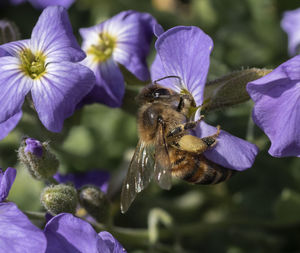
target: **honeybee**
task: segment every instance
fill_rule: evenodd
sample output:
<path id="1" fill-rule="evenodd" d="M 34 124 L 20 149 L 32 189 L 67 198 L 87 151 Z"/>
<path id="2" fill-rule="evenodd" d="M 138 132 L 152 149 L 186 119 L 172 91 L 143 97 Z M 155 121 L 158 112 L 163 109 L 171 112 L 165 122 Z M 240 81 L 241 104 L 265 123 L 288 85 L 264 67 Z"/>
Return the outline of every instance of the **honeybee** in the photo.
<path id="1" fill-rule="evenodd" d="M 199 138 L 191 135 L 189 131 L 193 129 L 203 117 L 196 121 L 192 121 L 190 116 L 191 112 L 191 108 L 197 108 L 194 100 L 190 93 L 186 92 L 182 94 L 159 85 L 158 82 L 167 78 L 180 78 L 176 76 L 167 76 L 156 81 L 142 90 L 137 98 L 140 108 L 138 114 L 138 126 L 139 140 L 134 154 L 130 163 L 126 178 L 123 183 L 121 195 L 121 213 L 126 212 L 138 193 L 145 189 L 153 178 L 162 189 L 170 189 L 172 176 L 178 177 L 190 183 L 197 184 L 215 184 L 226 180 L 231 177 L 234 171 L 223 167 L 207 159 L 202 153 L 208 149 L 214 147 L 217 143 L 217 138 L 220 132 L 219 125 L 215 134 L 204 138 Z"/>

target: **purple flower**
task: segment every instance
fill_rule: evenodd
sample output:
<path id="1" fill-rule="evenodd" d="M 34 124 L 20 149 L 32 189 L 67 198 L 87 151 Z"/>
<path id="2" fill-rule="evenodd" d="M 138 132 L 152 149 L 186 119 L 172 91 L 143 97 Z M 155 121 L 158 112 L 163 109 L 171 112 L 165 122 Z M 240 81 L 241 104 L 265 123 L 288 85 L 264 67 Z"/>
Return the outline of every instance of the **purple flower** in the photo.
<path id="1" fill-rule="evenodd" d="M 2 231 L 0 234 L 0 244 L 1 252 L 44 252 L 46 248 L 46 238 L 43 232 L 32 224 L 29 220 L 17 207 L 14 203 L 10 202 L 3 202 L 7 197 L 11 187 L 15 179 L 16 175 L 16 171 L 14 168 L 8 167 L 4 174 L 0 168 L 0 231 Z"/>
<path id="2" fill-rule="evenodd" d="M 94 84 L 94 76 L 91 70 L 84 66 L 75 62 L 81 61 L 85 56 L 84 52 L 79 47 L 73 34 L 66 10 L 62 7 L 54 6 L 49 7 L 44 10 L 32 32 L 31 39 L 8 43 L 0 46 L 0 51 L 5 51 L 5 54 L 0 57 L 0 88 L 1 92 L 0 97 L 0 123 L 3 123 L 21 111 L 25 96 L 30 93 L 36 110 L 41 121 L 48 130 L 55 132 L 59 132 L 62 130 L 64 119 L 72 115 L 78 102 L 90 91 Z"/>
<path id="3" fill-rule="evenodd" d="M 34 8 L 39 9 L 43 9 L 49 6 L 52 6 L 57 5 L 62 6 L 66 8 L 68 8 L 73 4 L 75 0 L 9 0 L 9 2 L 13 5 L 18 5 L 27 2 L 29 2 Z"/>
<path id="4" fill-rule="evenodd" d="M 83 104 L 96 102 L 103 103 L 112 107 L 117 107 L 121 106 L 125 90 L 124 78 L 119 68 L 119 64 L 123 65 L 124 67 L 139 79 L 145 81 L 150 78 L 146 62 L 146 57 L 148 53 L 153 34 L 152 26 L 157 23 L 149 13 L 139 13 L 131 10 L 122 12 L 108 20 L 93 27 L 80 29 L 80 33 L 83 39 L 82 49 L 87 53 L 87 57 L 82 63 L 92 69 L 96 77 L 96 85 L 86 98 L 84 99 Z"/>
<path id="5" fill-rule="evenodd" d="M 193 97 L 197 106 L 201 106 L 203 102 L 203 94 L 208 71 L 210 54 L 213 47 L 213 43 L 210 37 L 197 27 L 189 27 L 179 26 L 171 29 L 161 34 L 157 28 L 155 33 L 160 34 L 155 45 L 158 54 L 152 66 L 152 79 L 155 80 L 166 76 L 173 75 L 180 77 L 183 82 L 177 82 L 172 78 L 165 79 L 159 83 L 176 91 L 180 92 L 184 90 L 189 92 Z M 203 153 L 208 159 L 225 167 L 241 171 L 251 167 L 253 163 L 258 150 L 256 146 L 246 141 L 231 135 L 225 131 L 222 130 L 219 136 L 217 145 L 210 150 Z M 196 128 L 196 136 L 203 137 L 217 133 L 217 129 L 202 121 Z M 199 119 L 199 114 L 196 113 L 195 119 Z"/>
<path id="6" fill-rule="evenodd" d="M 103 241 L 101 244 L 102 248 L 106 250 L 108 252 L 119 253 L 126 252 L 126 251 L 122 246 L 110 233 L 106 231 L 103 231 L 98 234 L 99 236 Z"/>
<path id="7" fill-rule="evenodd" d="M 109 178 L 110 180 L 110 176 L 109 172 L 103 171 L 95 170 L 93 171 L 84 172 L 76 173 L 69 173 L 65 175 L 62 175 L 58 173 L 55 174 L 54 177 L 58 182 L 63 183 L 72 182 L 77 189 L 83 186 L 83 185 L 90 184 L 97 186 L 101 189 L 102 192 L 107 193 Z"/>
<path id="8" fill-rule="evenodd" d="M 44 232 L 33 225 L 27 217 L 17 207 L 13 202 L 3 202 L 7 197 L 16 175 L 16 170 L 10 167 L 3 173 L 0 169 L 0 231 L 6 231 L 0 234 L 0 244 L 1 252 L 45 252 L 49 253 L 70 252 L 80 252 L 84 253 L 101 252 L 113 252 L 118 253 L 127 252 L 114 237 L 109 232 L 104 232 L 96 233 L 90 224 L 70 214 L 61 214 L 56 216 L 49 221 L 46 226 Z"/>
<path id="9" fill-rule="evenodd" d="M 300 119 L 300 56 L 295 56 L 295 57 L 282 64 L 266 76 L 247 84 L 247 90 L 255 104 L 253 111 L 253 120 L 265 133 L 271 141 L 271 146 L 268 153 L 275 157 L 296 156 L 300 157 L 300 130 L 298 126 Z"/>
<path id="10" fill-rule="evenodd" d="M 32 6 L 37 9 L 43 9 L 49 6 L 52 6 L 57 5 L 62 6 L 68 9 L 74 2 L 76 0 L 28 0 L 29 4 L 30 2 Z"/>
<path id="11" fill-rule="evenodd" d="M 295 55 L 299 53 L 300 37 L 300 8 L 298 9 L 284 12 L 283 18 L 281 22 L 281 26 L 283 30 L 287 33 L 288 37 L 288 49 L 289 53 L 291 56 Z"/>
<path id="12" fill-rule="evenodd" d="M 22 111 L 20 111 L 5 121 L 1 123 L 0 124 L 0 140 L 5 138 L 16 126 L 20 120 L 22 116 Z"/>
<path id="13" fill-rule="evenodd" d="M 27 217 L 17 207 L 14 203 L 10 202 L 5 203 L 0 203 L 0 232 L 1 230 L 0 239 L 0 245 L 1 252 L 22 252 L 26 253 L 33 252 L 45 252 L 47 243 L 46 238 L 43 232 L 38 228 L 33 225 Z"/>
<path id="14" fill-rule="evenodd" d="M 31 138 L 28 138 L 25 140 L 26 146 L 24 150 L 25 152 L 29 152 L 34 155 L 38 157 L 42 157 L 43 153 L 43 147 L 41 142 L 35 139 Z"/>
<path id="15" fill-rule="evenodd" d="M 127 252 L 121 245 L 110 233 L 106 232 L 101 232 L 97 234 L 91 225 L 81 219 L 76 217 L 71 214 L 62 213 L 56 216 L 50 220 L 47 224 L 45 228 L 45 235 L 46 235 L 48 244 L 47 248 L 46 253 L 69 253 L 73 252 L 92 253 L 96 253 L 100 252 L 107 253 L 122 253 Z"/>
<path id="16" fill-rule="evenodd" d="M 9 167 L 3 172 L 0 168 L 0 203 L 4 201 L 7 197 L 14 181 L 16 176 L 16 170 L 13 168 Z"/>

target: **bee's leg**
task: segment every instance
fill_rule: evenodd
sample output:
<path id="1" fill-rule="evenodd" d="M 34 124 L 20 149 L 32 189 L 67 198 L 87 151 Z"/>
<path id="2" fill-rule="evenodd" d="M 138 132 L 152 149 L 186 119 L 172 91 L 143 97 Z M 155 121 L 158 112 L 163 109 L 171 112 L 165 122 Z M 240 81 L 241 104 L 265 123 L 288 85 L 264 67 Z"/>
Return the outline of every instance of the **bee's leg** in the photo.
<path id="1" fill-rule="evenodd" d="M 199 138 L 195 136 L 191 135 L 184 135 L 173 145 L 177 148 L 186 151 L 190 152 L 201 153 L 212 147 L 216 145 L 217 141 L 217 138 L 220 133 L 220 126 L 217 127 L 217 132 L 213 135 L 202 138 Z"/>
<path id="2" fill-rule="evenodd" d="M 170 131 L 169 132 L 167 135 L 167 138 L 176 136 L 177 135 L 182 133 L 183 131 L 195 128 L 197 125 L 204 117 L 202 114 L 199 119 L 197 121 L 193 121 L 187 122 L 186 123 L 177 125 L 177 126 Z"/>
<path id="3" fill-rule="evenodd" d="M 218 124 L 217 128 L 217 132 L 213 135 L 202 138 L 201 139 L 210 147 L 212 147 L 216 145 L 217 143 L 216 138 L 219 136 L 220 132 L 220 127 Z"/>

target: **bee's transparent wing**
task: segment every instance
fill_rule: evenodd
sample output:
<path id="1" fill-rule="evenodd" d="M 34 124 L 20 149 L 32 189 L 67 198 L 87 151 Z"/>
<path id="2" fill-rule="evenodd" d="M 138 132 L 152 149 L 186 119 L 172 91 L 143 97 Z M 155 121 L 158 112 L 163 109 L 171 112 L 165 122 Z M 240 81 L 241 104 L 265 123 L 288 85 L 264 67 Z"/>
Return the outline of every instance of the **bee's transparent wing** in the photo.
<path id="1" fill-rule="evenodd" d="M 151 147 L 147 146 L 141 141 L 138 142 L 136 149 L 129 166 L 128 170 L 127 175 L 123 183 L 121 195 L 121 212 L 124 213 L 126 212 L 138 193 L 145 189 L 153 177 L 153 173 L 154 161 L 152 152 Z"/>
<path id="2" fill-rule="evenodd" d="M 156 136 L 155 155 L 154 176 L 155 181 L 156 181 L 161 188 L 169 190 L 170 189 L 172 185 L 171 170 L 171 165 L 168 151 L 168 147 L 165 139 L 164 130 L 164 126 L 160 123 L 159 126 L 158 132 Z"/>

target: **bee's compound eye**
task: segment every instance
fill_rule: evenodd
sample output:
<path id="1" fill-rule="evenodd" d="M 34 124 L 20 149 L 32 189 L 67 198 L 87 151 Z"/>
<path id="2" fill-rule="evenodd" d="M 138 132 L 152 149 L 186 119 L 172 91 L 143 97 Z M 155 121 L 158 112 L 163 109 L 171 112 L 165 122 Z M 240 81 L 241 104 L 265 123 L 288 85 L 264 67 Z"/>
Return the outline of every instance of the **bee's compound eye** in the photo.
<path id="1" fill-rule="evenodd" d="M 160 89 L 156 89 L 153 94 L 154 96 L 154 98 L 158 98 L 162 96 L 166 96 L 170 95 L 170 93 L 168 89 L 158 88 Z"/>
<path id="2" fill-rule="evenodd" d="M 150 112 L 150 116 L 149 114 L 151 120 L 155 119 L 156 115 L 157 114 L 151 113 Z"/>

